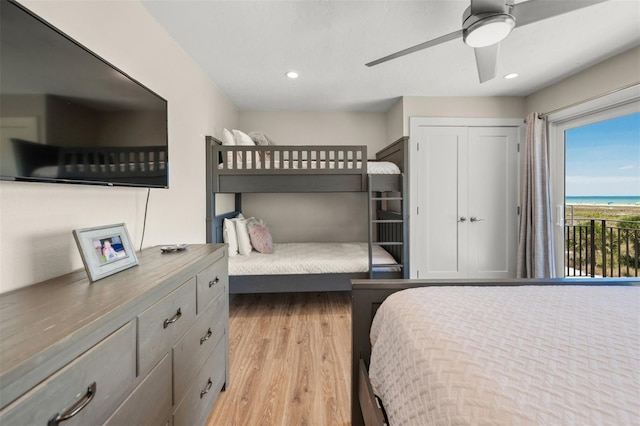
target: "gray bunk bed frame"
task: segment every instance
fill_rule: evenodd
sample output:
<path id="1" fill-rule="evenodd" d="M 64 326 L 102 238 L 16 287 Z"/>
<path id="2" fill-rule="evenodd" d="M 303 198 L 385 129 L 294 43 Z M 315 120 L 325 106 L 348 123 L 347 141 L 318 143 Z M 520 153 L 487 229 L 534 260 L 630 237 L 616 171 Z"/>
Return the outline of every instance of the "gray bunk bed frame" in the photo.
<path id="1" fill-rule="evenodd" d="M 406 278 L 408 273 L 408 204 L 404 198 L 407 186 L 405 168 L 408 163 L 407 137 L 400 138 L 376 154 L 376 161 L 391 161 L 400 167 L 401 175 L 367 175 L 367 146 L 225 146 L 216 138 L 206 136 L 206 230 L 208 243 L 222 243 L 223 219 L 236 217 L 241 211 L 241 193 L 303 193 L 326 192 L 368 192 L 369 232 L 369 271 L 356 273 L 229 276 L 230 294 L 249 293 L 299 292 L 320 291 L 351 291 L 351 279 L 382 278 Z M 381 265 L 372 264 L 372 244 L 383 246 L 397 261 L 401 271 L 395 272 L 376 271 Z M 235 211 L 215 216 L 216 193 L 235 193 Z M 400 204 L 399 211 L 388 210 L 389 203 Z M 298 168 L 278 168 L 284 161 Z M 267 156 L 274 161 L 260 161 Z M 334 168 L 327 167 L 330 162 Z"/>
<path id="2" fill-rule="evenodd" d="M 375 315 L 378 309 L 387 297 L 401 290 L 412 288 L 438 286 L 538 286 L 561 285 L 596 286 L 640 286 L 640 281 L 636 278 L 590 278 L 512 279 L 476 280 L 472 279 L 460 280 L 379 279 L 367 280 L 352 280 L 352 375 L 351 406 L 351 418 L 353 426 L 370 425 L 380 426 L 387 425 L 383 406 L 374 394 L 368 374 L 371 355 L 370 330 Z"/>

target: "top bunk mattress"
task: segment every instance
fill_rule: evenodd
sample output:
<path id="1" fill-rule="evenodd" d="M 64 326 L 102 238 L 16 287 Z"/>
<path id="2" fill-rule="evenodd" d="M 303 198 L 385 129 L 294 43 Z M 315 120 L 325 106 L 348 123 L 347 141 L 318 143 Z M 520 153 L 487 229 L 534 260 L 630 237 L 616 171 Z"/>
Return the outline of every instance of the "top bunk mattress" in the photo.
<path id="1" fill-rule="evenodd" d="M 371 328 L 372 353 L 369 373 L 374 391 L 383 401 L 391 425 L 412 424 L 430 425 L 459 424 L 528 425 L 640 424 L 640 287 L 593 286 L 454 287 L 456 286 L 409 289 L 393 294 L 379 307 Z"/>
<path id="2" fill-rule="evenodd" d="M 369 272 L 368 254 L 368 243 L 274 243 L 274 250 L 272 254 L 264 254 L 254 251 L 249 255 L 237 255 L 229 257 L 229 276 L 248 275 L 276 275 L 309 274 L 344 273 Z M 389 253 L 379 246 L 373 246 L 373 263 L 377 265 L 390 265 L 387 271 L 401 270 L 393 265 L 398 264 Z"/>
<path id="3" fill-rule="evenodd" d="M 362 164 L 360 161 L 347 164 L 340 162 L 336 164 L 332 161 L 308 161 L 302 162 L 283 160 L 284 161 L 274 160 L 268 160 L 264 161 L 256 161 L 255 167 L 250 160 L 246 165 L 239 162 L 234 165 L 232 161 L 228 161 L 226 165 L 221 163 L 217 166 L 219 170 L 262 170 L 267 173 L 282 170 L 320 170 L 349 169 L 349 165 L 353 166 L 352 170 L 362 168 Z M 367 161 L 367 174 L 389 174 L 394 175 L 401 174 L 401 171 L 397 165 L 391 162 L 383 161 Z"/>

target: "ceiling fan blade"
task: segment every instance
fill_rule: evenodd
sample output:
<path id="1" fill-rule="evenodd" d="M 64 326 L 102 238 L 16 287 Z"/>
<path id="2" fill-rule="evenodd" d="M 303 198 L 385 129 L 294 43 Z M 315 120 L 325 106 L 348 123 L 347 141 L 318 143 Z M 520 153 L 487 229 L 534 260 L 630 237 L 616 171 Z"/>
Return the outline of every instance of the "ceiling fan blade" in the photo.
<path id="1" fill-rule="evenodd" d="M 414 46 L 397 52 L 373 61 L 365 64 L 366 66 L 371 67 L 406 55 L 415 52 L 462 37 L 462 30 L 458 30 L 458 31 L 424 42 Z"/>
<path id="2" fill-rule="evenodd" d="M 515 17 L 516 23 L 516 27 L 522 26 L 559 15 L 603 2 L 609 0 L 575 0 L 569 1 L 547 0 L 531 0 L 524 2 L 515 4 L 512 9 L 511 14 Z"/>
<path id="3" fill-rule="evenodd" d="M 500 42 L 495 44 L 485 47 L 474 49 L 478 71 L 480 83 L 483 83 L 496 77 L 497 63 Z"/>

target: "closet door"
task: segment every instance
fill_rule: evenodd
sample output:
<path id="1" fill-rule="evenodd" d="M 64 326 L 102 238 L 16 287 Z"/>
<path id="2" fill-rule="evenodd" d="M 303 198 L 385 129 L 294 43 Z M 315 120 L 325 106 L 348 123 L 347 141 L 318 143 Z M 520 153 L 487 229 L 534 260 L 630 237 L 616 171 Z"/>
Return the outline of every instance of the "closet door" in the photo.
<path id="1" fill-rule="evenodd" d="M 412 228 L 410 248 L 413 278 L 466 278 L 468 266 L 465 253 L 467 245 L 468 231 L 465 221 L 468 200 L 459 183 L 467 181 L 467 155 L 466 151 L 467 141 L 467 129 L 456 127 L 429 127 L 419 127 L 419 134 L 415 152 L 417 159 L 412 169 L 416 174 L 415 182 L 417 199 L 411 202 L 415 207 L 413 213 L 416 220 L 411 223 Z"/>
<path id="2" fill-rule="evenodd" d="M 517 145 L 518 129 L 506 127 L 470 127 L 468 131 L 468 179 L 466 184 L 468 201 L 468 277 L 473 278 L 507 278 L 515 276 L 517 244 Z"/>
<path id="3" fill-rule="evenodd" d="M 412 197 L 410 254 L 411 254 L 411 278 L 506 278 L 515 276 L 515 260 L 517 236 L 517 149 L 518 127 L 472 127 L 420 126 L 411 137 L 415 142 L 415 160 L 412 164 Z"/>

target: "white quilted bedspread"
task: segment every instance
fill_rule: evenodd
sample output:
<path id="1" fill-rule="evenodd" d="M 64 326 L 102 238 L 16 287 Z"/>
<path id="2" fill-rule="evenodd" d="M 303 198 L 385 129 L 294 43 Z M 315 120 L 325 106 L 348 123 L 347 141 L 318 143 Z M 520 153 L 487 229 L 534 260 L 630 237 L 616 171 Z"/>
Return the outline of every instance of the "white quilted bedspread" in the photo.
<path id="1" fill-rule="evenodd" d="M 367 272 L 369 268 L 368 259 L 368 243 L 274 243 L 274 252 L 270 254 L 264 254 L 254 251 L 249 255 L 240 255 L 229 257 L 229 275 L 268 275 L 287 274 L 340 273 Z M 393 264 L 397 263 L 390 254 L 378 246 L 374 246 L 373 264 Z"/>
<path id="2" fill-rule="evenodd" d="M 371 329 L 372 351 L 370 375 L 374 390 L 382 400 L 392 425 L 640 425 L 640 287 L 527 286 L 523 287 L 435 287 L 406 290 L 390 296 L 379 309 Z"/>

